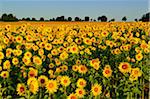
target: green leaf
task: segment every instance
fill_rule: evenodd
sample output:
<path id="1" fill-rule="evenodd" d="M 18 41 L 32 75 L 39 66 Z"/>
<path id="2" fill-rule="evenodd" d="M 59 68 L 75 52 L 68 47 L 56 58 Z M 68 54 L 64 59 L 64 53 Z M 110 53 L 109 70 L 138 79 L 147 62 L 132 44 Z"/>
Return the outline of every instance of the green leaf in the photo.
<path id="1" fill-rule="evenodd" d="M 135 87 L 137 88 L 133 88 L 132 92 L 133 90 L 133 94 L 134 93 L 140 94 L 142 92 L 138 89 L 140 88 Z"/>

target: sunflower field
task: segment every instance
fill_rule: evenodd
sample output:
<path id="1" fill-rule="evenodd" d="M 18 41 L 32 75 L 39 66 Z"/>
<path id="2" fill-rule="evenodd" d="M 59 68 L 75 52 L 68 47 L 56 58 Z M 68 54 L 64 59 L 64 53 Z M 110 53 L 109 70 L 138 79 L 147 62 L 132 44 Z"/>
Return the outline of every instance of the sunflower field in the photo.
<path id="1" fill-rule="evenodd" d="M 53 22 L 55 23 L 50 22 L 40 23 L 41 22 L 3 23 L 1 21 L 0 26 L 0 99 L 148 99 L 149 95 L 149 87 L 150 79 L 149 81 L 150 61 L 150 24 L 147 22 Z"/>

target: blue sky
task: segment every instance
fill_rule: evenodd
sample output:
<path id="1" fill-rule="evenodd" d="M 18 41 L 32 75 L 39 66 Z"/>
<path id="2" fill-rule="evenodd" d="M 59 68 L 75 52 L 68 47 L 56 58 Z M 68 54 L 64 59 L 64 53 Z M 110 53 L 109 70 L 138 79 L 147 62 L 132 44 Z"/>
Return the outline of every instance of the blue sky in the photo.
<path id="1" fill-rule="evenodd" d="M 89 16 L 92 18 L 97 19 L 98 16 L 106 15 L 108 18 L 108 19 L 115 18 L 117 22 L 121 20 L 123 16 L 127 16 L 128 21 L 132 21 L 136 18 L 140 18 L 141 16 L 149 11 L 149 4 L 150 4 L 149 0 L 0 0 L 0 14 L 7 13 L 11 13 L 15 14 L 18 18 L 27 17 L 34 17 L 38 19 L 41 17 L 45 17 L 43 18 L 48 19 L 55 17 L 63 15 L 67 17 L 71 16 L 73 18 L 76 16 L 78 16 L 82 18 L 82 20 L 85 16 Z"/>

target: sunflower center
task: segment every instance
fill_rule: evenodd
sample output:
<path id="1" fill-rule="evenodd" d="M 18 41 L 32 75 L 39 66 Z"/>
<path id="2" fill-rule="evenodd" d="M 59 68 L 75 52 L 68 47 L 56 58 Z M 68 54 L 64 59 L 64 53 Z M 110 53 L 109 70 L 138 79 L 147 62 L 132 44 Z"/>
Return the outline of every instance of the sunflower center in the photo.
<path id="1" fill-rule="evenodd" d="M 108 74 L 111 72 L 109 70 L 105 70 L 105 73 Z"/>
<path id="2" fill-rule="evenodd" d="M 81 67 L 81 70 L 84 71 L 86 69 L 83 67 Z"/>
<path id="3" fill-rule="evenodd" d="M 76 51 L 76 48 L 73 48 L 73 51 Z"/>
<path id="4" fill-rule="evenodd" d="M 135 72 L 134 70 L 134 74 L 138 74 L 138 73 L 137 69 Z"/>
<path id="5" fill-rule="evenodd" d="M 76 99 L 76 97 L 75 96 L 71 96 L 71 98 L 69 99 Z"/>
<path id="6" fill-rule="evenodd" d="M 69 81 L 65 80 L 64 79 L 64 83 L 67 83 Z"/>
<path id="7" fill-rule="evenodd" d="M 30 76 L 33 77 L 34 75 L 33 71 L 32 73 L 31 71 Z"/>
<path id="8" fill-rule="evenodd" d="M 138 56 L 139 59 L 141 56 Z"/>
<path id="9" fill-rule="evenodd" d="M 19 37 L 18 40 L 21 40 Z"/>
<path id="10" fill-rule="evenodd" d="M 80 81 L 80 85 L 83 85 L 85 83 L 81 82 Z"/>
<path id="11" fill-rule="evenodd" d="M 45 83 L 45 80 L 43 79 L 39 80 L 42 82 L 40 83 Z"/>
<path id="12" fill-rule="evenodd" d="M 97 86 L 95 89 L 94 87 L 94 91 L 97 92 L 98 90 Z"/>
<path id="13" fill-rule="evenodd" d="M 6 77 L 6 74 L 4 74 L 4 77 Z"/>
<path id="14" fill-rule="evenodd" d="M 82 91 L 80 89 L 79 94 L 82 94 Z"/>
<path id="15" fill-rule="evenodd" d="M 20 87 L 20 92 L 24 92 L 25 88 L 24 90 L 24 87 Z"/>
<path id="16" fill-rule="evenodd" d="M 53 83 L 49 83 L 49 88 L 51 88 L 55 85 Z"/>
<path id="17" fill-rule="evenodd" d="M 122 65 L 123 70 L 124 69 L 127 69 L 128 68 L 127 64 L 126 64 Z"/>

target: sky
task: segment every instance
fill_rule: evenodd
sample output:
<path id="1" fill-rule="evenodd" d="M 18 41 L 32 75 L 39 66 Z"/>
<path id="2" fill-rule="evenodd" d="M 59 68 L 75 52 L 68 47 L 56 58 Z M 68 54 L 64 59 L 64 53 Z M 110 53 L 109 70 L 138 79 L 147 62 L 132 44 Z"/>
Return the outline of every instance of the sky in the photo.
<path id="1" fill-rule="evenodd" d="M 125 16 L 127 17 L 127 21 L 134 21 L 135 18 L 139 18 L 138 19 L 142 17 L 142 15 L 150 11 L 150 0 L 0 0 L 0 15 L 4 14 L 2 13 L 8 13 L 6 14 L 13 13 L 17 18 L 30 17 L 30 18 L 34 17 L 37 19 L 41 18 L 39 17 L 44 17 L 45 19 L 56 18 L 57 16 L 61 16 L 63 15 L 66 17 L 64 18 L 71 17 L 74 19 L 75 16 L 81 17 L 80 18 L 84 19 L 85 16 L 89 16 L 90 18 L 97 19 L 99 15 L 100 16 L 104 15 L 107 16 L 108 20 L 109 20 L 115 17 L 116 21 L 121 21 L 122 17 Z"/>

